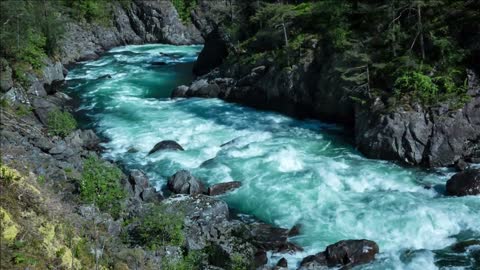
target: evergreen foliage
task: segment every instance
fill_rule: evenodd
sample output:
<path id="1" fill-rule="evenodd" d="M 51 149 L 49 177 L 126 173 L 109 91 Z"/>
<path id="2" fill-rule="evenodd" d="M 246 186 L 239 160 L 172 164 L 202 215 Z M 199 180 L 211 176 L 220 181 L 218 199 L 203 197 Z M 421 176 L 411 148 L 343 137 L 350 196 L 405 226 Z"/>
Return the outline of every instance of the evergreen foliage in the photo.
<path id="1" fill-rule="evenodd" d="M 319 0 L 294 4 L 290 1 L 272 2 L 263 1 L 249 4 L 257 7 L 254 15 L 250 16 L 248 28 L 252 32 L 240 43 L 238 51 L 245 53 L 239 57 L 246 64 L 254 65 L 259 62 L 258 56 L 275 59 L 275 63 L 286 68 L 297 62 L 309 41 L 315 40 L 327 54 L 338 56 L 336 69 L 358 97 L 365 98 L 375 95 L 399 97 L 398 93 L 409 96 L 408 102 L 419 102 L 430 105 L 449 99 L 465 100 L 466 89 L 464 83 L 466 78 L 465 65 L 471 64 L 472 52 L 467 45 L 474 25 L 480 16 L 480 3 L 473 1 L 449 0 L 383 0 L 379 1 L 361 0 Z M 240 60 L 228 59 L 229 63 Z"/>
<path id="2" fill-rule="evenodd" d="M 184 23 L 189 22 L 190 18 L 190 14 L 193 9 L 196 5 L 196 0 L 171 0 L 181 19 Z"/>

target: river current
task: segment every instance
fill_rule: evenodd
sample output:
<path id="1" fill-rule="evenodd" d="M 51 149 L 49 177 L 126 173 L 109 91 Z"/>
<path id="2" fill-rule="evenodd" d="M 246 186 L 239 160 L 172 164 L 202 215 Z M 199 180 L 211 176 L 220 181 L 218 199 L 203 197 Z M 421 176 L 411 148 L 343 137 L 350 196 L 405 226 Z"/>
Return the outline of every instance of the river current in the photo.
<path id="1" fill-rule="evenodd" d="M 469 240 L 480 240 L 480 196 L 448 197 L 444 195 L 444 184 L 453 173 L 446 169 L 428 171 L 400 166 L 390 162 L 367 159 L 354 148 L 342 127 L 313 120 L 298 120 L 277 113 L 260 111 L 215 99 L 169 99 L 172 88 L 192 81 L 191 68 L 202 46 L 175 46 L 155 44 L 114 48 L 97 60 L 81 63 L 73 68 L 67 76 L 67 92 L 79 101 L 76 113 L 85 127 L 93 128 L 106 139 L 104 157 L 120 163 L 128 169 L 143 169 L 157 188 L 164 188 L 167 178 L 180 169 L 187 169 L 208 184 L 237 180 L 242 182 L 242 188 L 221 197 L 237 212 L 286 228 L 302 223 L 302 234 L 290 240 L 303 247 L 306 251 L 293 254 L 270 254 L 272 264 L 282 257 L 289 259 L 289 266 L 294 269 L 303 257 L 324 250 L 326 246 L 344 239 L 369 239 L 378 242 L 381 251 L 374 262 L 354 269 L 480 269 L 480 245 L 472 246 L 463 251 L 451 247 L 457 243 Z M 161 140 L 175 140 L 186 149 L 182 152 L 160 152 L 147 156 L 152 147 Z"/>

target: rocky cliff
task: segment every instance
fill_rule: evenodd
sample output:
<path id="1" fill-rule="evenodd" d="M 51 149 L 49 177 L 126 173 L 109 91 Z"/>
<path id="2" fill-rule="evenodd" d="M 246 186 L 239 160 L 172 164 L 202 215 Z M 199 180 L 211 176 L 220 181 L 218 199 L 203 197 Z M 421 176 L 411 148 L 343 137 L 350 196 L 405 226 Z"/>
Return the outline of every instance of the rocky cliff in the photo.
<path id="1" fill-rule="evenodd" d="M 200 77 L 188 87 L 184 86 L 177 88 L 173 93 L 172 97 L 215 97 L 260 108 L 276 110 L 298 117 L 309 117 L 342 124 L 354 130 L 355 142 L 359 150 L 367 156 L 373 158 L 397 161 L 406 164 L 430 167 L 451 166 L 460 160 L 471 162 L 479 162 L 480 136 L 480 101 L 478 75 L 472 70 L 468 70 L 468 101 L 460 106 L 445 103 L 434 106 L 410 105 L 392 105 L 378 97 L 366 96 L 359 97 L 359 92 L 350 81 L 343 79 L 339 67 L 345 66 L 344 58 L 319 42 L 315 39 L 306 40 L 302 45 L 302 52 L 291 66 L 286 67 L 280 63 L 279 59 L 264 57 L 249 62 L 244 60 L 256 57 L 237 51 L 234 56 L 225 57 L 214 66 L 207 59 L 215 56 L 222 44 L 225 49 L 231 45 L 229 40 L 216 32 L 212 31 L 200 56 L 197 65 Z M 205 70 L 211 70 L 207 75 Z"/>

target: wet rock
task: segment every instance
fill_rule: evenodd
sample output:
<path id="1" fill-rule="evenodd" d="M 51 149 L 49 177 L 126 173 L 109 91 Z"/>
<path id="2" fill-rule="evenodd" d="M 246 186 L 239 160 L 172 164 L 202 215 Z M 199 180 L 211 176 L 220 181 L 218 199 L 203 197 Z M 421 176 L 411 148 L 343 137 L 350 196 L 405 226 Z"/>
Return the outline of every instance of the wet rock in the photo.
<path id="1" fill-rule="evenodd" d="M 150 155 L 158 151 L 164 150 L 183 151 L 184 151 L 183 147 L 176 142 L 172 140 L 165 140 L 156 144 L 148 154 L 149 155 Z"/>
<path id="2" fill-rule="evenodd" d="M 100 79 L 98 80 L 103 79 L 110 79 L 113 77 L 109 74 L 107 74 L 105 75 L 100 76 L 96 79 Z"/>
<path id="3" fill-rule="evenodd" d="M 255 267 L 259 267 L 264 265 L 267 264 L 268 260 L 266 251 L 264 250 L 258 250 L 254 255 L 254 263 Z"/>
<path id="4" fill-rule="evenodd" d="M 192 195 L 201 194 L 205 192 L 205 188 L 202 182 L 195 178 L 191 173 L 186 170 L 179 171 L 169 178 L 167 185 L 170 191 L 177 194 L 188 194 Z"/>
<path id="5" fill-rule="evenodd" d="M 208 188 L 208 195 L 213 196 L 220 195 L 225 193 L 236 189 L 240 187 L 241 187 L 241 182 L 237 181 L 231 181 L 233 182 L 229 182 L 216 184 Z"/>
<path id="6" fill-rule="evenodd" d="M 446 190 L 448 195 L 455 196 L 459 196 L 476 195 L 480 194 L 480 169 L 470 169 L 472 170 L 467 170 L 456 174 L 449 179 L 446 184 Z"/>
<path id="7" fill-rule="evenodd" d="M 252 237 L 252 243 L 260 249 L 269 250 L 282 253 L 301 251 L 302 248 L 288 241 L 288 230 L 283 228 L 274 227 L 268 224 L 256 222 L 249 225 L 250 227 L 250 233 Z"/>
<path id="8" fill-rule="evenodd" d="M 173 90 L 171 97 L 174 98 L 181 97 L 185 97 L 187 92 L 189 89 L 189 87 L 185 85 L 181 85 L 177 87 Z"/>
<path id="9" fill-rule="evenodd" d="M 198 57 L 198 58 L 194 65 L 193 70 L 194 74 L 198 76 L 206 74 L 223 63 L 224 59 L 228 56 L 228 50 L 230 42 L 228 36 L 220 29 L 217 27 L 207 35 L 205 39 L 205 45 Z"/>
<path id="10" fill-rule="evenodd" d="M 452 246 L 452 250 L 455 252 L 462 253 L 467 251 L 470 247 L 475 246 L 479 246 L 480 248 L 480 240 L 472 239 L 473 240 L 468 240 L 460 242 L 457 243 Z"/>
<path id="11" fill-rule="evenodd" d="M 462 159 L 461 159 L 456 162 L 455 161 L 454 167 L 456 171 L 460 172 L 465 170 L 468 169 L 469 165 Z"/>
<path id="12" fill-rule="evenodd" d="M 286 259 L 284 258 L 282 258 L 277 262 L 276 267 L 281 268 L 288 268 L 288 263 Z"/>
<path id="13" fill-rule="evenodd" d="M 156 66 L 164 66 L 168 65 L 168 63 L 163 61 L 158 61 L 154 62 L 151 62 L 151 65 Z"/>
<path id="14" fill-rule="evenodd" d="M 300 269 L 318 269 L 314 267 L 318 267 L 320 270 L 322 266 L 336 267 L 334 266 L 347 266 L 351 267 L 373 261 L 375 259 L 375 255 L 379 252 L 379 247 L 375 242 L 363 239 L 361 240 L 344 240 L 328 246 L 325 251 L 305 257 L 300 264 L 302 268 Z"/>
<path id="15" fill-rule="evenodd" d="M 302 228 L 301 224 L 297 224 L 293 226 L 288 232 L 288 237 L 292 237 L 296 236 L 300 234 L 301 226 Z"/>

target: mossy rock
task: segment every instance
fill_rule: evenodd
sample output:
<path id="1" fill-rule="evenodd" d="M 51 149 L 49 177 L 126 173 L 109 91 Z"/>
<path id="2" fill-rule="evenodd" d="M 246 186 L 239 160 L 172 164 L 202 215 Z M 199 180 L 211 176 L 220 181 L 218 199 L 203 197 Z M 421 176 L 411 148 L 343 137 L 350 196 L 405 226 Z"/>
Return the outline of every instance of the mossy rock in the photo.
<path id="1" fill-rule="evenodd" d="M 19 232 L 19 225 L 13 221 L 11 215 L 4 208 L 0 207 L 0 220 L 1 234 L 2 240 L 6 242 L 7 243 L 13 243 L 14 239 L 15 239 Z"/>

